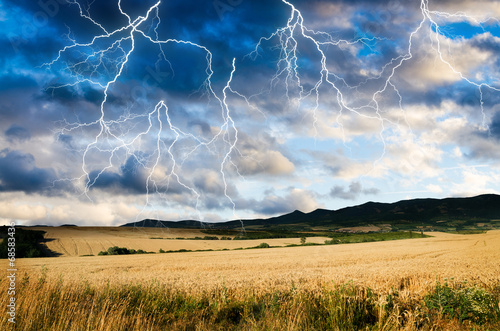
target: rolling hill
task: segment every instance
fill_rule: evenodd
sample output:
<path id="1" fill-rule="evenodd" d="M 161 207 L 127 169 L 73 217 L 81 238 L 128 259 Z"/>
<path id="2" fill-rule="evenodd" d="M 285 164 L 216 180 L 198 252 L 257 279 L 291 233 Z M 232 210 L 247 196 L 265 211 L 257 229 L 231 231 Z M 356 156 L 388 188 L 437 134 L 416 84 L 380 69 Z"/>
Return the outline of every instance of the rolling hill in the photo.
<path id="1" fill-rule="evenodd" d="M 467 198 L 421 199 L 404 200 L 393 203 L 386 203 L 368 202 L 361 205 L 334 210 L 318 209 L 309 213 L 304 213 L 297 210 L 291 213 L 266 219 L 235 220 L 217 223 L 202 223 L 194 220 L 174 221 L 165 221 L 149 219 L 121 225 L 127 227 L 153 227 L 188 228 L 233 229 L 241 228 L 243 223 L 244 227 L 253 230 L 262 230 L 267 229 L 300 231 L 301 230 L 338 230 L 343 228 L 373 225 L 392 230 L 422 230 L 420 229 L 447 231 L 466 230 L 481 228 L 488 229 L 500 227 L 500 195 L 486 194 Z"/>

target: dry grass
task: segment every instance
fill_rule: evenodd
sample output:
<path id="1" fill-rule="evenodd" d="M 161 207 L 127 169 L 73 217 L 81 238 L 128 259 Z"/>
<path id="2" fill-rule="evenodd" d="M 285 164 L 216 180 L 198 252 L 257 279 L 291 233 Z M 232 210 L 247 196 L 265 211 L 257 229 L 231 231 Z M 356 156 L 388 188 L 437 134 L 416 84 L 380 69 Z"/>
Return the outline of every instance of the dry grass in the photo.
<path id="1" fill-rule="evenodd" d="M 436 237 L 407 240 L 343 245 L 276 248 L 254 250 L 118 256 L 72 257 L 21 259 L 17 261 L 18 277 L 25 273 L 30 280 L 19 295 L 19 319 L 44 319 L 41 309 L 55 309 L 60 312 L 46 329 L 31 325 L 25 330 L 73 330 L 88 329 L 117 330 L 162 330 L 158 325 L 167 325 L 171 329 L 196 329 L 203 330 L 231 328 L 235 325 L 244 330 L 281 330 L 344 329 L 335 326 L 352 314 L 352 325 L 365 325 L 355 323 L 357 311 L 366 312 L 365 319 L 374 319 L 375 330 L 418 329 L 424 326 L 429 330 L 453 330 L 466 329 L 466 324 L 438 316 L 431 318 L 422 311 L 422 299 L 436 286 L 436 282 L 453 277 L 453 284 L 461 285 L 464 281 L 490 290 L 498 296 L 500 281 L 500 231 L 491 231 L 485 234 L 461 235 L 430 233 Z M 387 309 L 390 304 L 388 297 L 397 291 L 396 304 Z M 42 269 L 45 273 L 42 289 L 36 291 Z M 338 290 L 341 284 L 355 284 L 345 293 Z M 233 310 L 238 318 L 229 328 L 224 321 L 231 321 Z M 87 326 L 82 328 L 68 327 L 68 323 Z M 156 308 L 149 307 L 148 302 L 155 302 Z M 373 290 L 376 295 L 371 295 L 367 288 Z M 136 307 L 133 311 L 126 310 L 131 306 Z"/>

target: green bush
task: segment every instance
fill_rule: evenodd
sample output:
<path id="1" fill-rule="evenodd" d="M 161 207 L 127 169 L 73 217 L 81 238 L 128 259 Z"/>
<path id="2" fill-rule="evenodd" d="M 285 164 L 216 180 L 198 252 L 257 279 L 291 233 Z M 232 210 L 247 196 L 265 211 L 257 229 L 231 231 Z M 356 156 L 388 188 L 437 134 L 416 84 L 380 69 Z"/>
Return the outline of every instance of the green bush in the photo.
<path id="1" fill-rule="evenodd" d="M 435 314 L 442 316 L 446 316 L 452 319 L 456 317 L 459 321 L 470 320 L 475 323 L 480 324 L 500 318 L 500 311 L 498 298 L 489 293 L 484 289 L 479 287 L 455 288 L 450 287 L 446 281 L 443 286 L 438 282 L 432 292 L 427 295 L 424 299 L 425 304 L 429 310 Z"/>
<path id="2" fill-rule="evenodd" d="M 218 240 L 220 239 L 216 236 L 205 236 L 204 235 L 203 240 Z"/>
<path id="3" fill-rule="evenodd" d="M 130 253 L 128 249 L 123 247 L 113 246 L 114 247 L 109 247 L 107 251 L 109 255 L 123 255 L 130 254 Z M 135 254 L 135 251 L 134 252 Z"/>
<path id="4" fill-rule="evenodd" d="M 257 248 L 270 248 L 270 245 L 266 243 L 262 243 L 258 245 Z"/>
<path id="5" fill-rule="evenodd" d="M 137 250 L 133 249 L 128 249 L 124 247 L 113 246 L 108 248 L 107 251 L 102 251 L 97 254 L 100 255 L 120 255 L 139 254 L 147 254 L 152 252 L 148 252 L 141 249 Z"/>
<path id="6" fill-rule="evenodd" d="M 41 243 L 44 238 L 44 231 L 29 230 L 21 228 L 16 227 L 14 236 L 15 240 L 15 258 L 24 258 L 43 257 L 47 255 L 43 252 Z M 4 259 L 8 258 L 8 231 L 6 226 L 2 226 L 0 229 L 0 233 L 6 238 L 0 242 L 0 258 Z"/>

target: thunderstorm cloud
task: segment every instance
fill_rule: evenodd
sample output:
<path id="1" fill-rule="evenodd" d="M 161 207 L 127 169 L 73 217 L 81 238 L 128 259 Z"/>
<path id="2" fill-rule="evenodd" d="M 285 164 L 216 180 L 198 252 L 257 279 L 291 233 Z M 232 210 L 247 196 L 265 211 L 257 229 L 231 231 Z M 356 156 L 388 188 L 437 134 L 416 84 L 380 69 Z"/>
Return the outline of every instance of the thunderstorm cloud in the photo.
<path id="1" fill-rule="evenodd" d="M 460 196 L 499 192 L 500 140 L 500 8 L 495 0 L 467 1 L 271 0 L 163 1 L 4 0 L 0 7 L 0 222 L 15 220 L 23 224 L 57 224 L 116 225 L 142 218 L 220 220 L 267 217 L 298 210 L 306 212 L 319 208 L 335 209 L 368 201 L 392 202 L 406 198 Z"/>

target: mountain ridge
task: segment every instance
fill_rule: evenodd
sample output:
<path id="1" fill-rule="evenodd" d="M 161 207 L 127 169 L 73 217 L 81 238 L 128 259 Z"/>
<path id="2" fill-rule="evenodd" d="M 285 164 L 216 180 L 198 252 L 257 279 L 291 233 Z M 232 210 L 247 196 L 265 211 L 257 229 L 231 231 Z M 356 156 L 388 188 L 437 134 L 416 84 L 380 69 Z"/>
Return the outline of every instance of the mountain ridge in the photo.
<path id="1" fill-rule="evenodd" d="M 390 224 L 393 229 L 412 228 L 419 228 L 432 226 L 441 227 L 446 226 L 453 228 L 464 228 L 478 225 L 478 223 L 487 223 L 491 221 L 500 220 L 500 195 L 492 194 L 485 194 L 472 197 L 450 197 L 441 199 L 429 198 L 422 198 L 386 203 L 370 201 L 359 205 L 341 208 L 336 210 L 320 209 L 307 213 L 297 210 L 290 213 L 268 218 L 261 218 L 241 220 L 233 220 L 216 223 L 205 223 L 195 220 L 167 221 L 147 219 L 122 225 L 126 226 L 145 227 L 198 228 L 202 227 L 216 229 L 236 229 L 242 227 L 242 223 L 245 228 L 264 229 L 271 227 L 279 227 L 283 228 L 290 227 L 308 229 L 320 228 L 333 230 L 345 227 L 360 226 L 371 224 Z"/>

